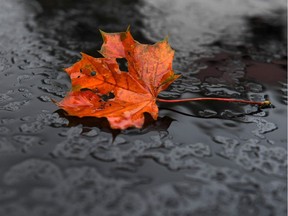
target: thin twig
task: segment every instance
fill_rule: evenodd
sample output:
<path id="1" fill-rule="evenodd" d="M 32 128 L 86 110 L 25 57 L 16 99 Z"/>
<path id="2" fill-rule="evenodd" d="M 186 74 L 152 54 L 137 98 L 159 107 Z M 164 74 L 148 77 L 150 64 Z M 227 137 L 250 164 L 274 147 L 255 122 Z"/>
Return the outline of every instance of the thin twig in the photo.
<path id="1" fill-rule="evenodd" d="M 170 103 L 189 102 L 198 101 L 219 101 L 226 102 L 241 103 L 254 105 L 258 105 L 261 108 L 273 107 L 271 102 L 267 99 L 264 100 L 266 101 L 260 101 L 262 102 L 257 101 L 243 100 L 239 99 L 225 98 L 212 98 L 206 97 L 208 98 L 196 98 L 178 99 L 174 99 L 168 100 L 170 99 L 165 99 L 157 98 L 158 103 L 159 102 Z"/>

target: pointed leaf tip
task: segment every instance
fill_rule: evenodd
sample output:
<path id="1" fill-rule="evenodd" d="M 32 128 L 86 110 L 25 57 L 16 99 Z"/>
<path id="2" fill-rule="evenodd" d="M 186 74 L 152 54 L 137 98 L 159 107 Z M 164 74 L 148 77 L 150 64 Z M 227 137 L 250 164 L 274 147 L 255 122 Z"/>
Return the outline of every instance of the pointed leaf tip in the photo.
<path id="1" fill-rule="evenodd" d="M 169 38 L 169 35 L 166 35 L 163 40 L 164 41 L 168 42 Z"/>

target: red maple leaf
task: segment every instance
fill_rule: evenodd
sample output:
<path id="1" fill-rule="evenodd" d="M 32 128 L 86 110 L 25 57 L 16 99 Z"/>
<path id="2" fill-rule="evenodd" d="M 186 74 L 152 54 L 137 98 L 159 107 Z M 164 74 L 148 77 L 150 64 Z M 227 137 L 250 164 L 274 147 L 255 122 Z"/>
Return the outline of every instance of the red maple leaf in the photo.
<path id="1" fill-rule="evenodd" d="M 71 79 L 72 85 L 72 89 L 62 101 L 55 103 L 61 108 L 65 110 L 69 115 L 81 117 L 88 116 L 99 117 L 106 117 L 110 124 L 111 128 L 118 129 L 125 129 L 129 127 L 134 127 L 141 128 L 144 122 L 144 112 L 148 113 L 156 120 L 158 116 L 158 108 L 156 104 L 157 95 L 163 90 L 167 88 L 180 75 L 175 75 L 172 68 L 172 64 L 174 53 L 166 39 L 153 45 L 142 44 L 134 40 L 129 30 L 125 32 L 115 33 L 109 33 L 101 32 L 104 42 L 100 51 L 104 58 L 95 58 L 83 53 L 82 54 L 82 59 L 66 70 Z M 117 62 L 118 58 L 126 58 L 128 66 L 128 72 L 121 71 Z"/>

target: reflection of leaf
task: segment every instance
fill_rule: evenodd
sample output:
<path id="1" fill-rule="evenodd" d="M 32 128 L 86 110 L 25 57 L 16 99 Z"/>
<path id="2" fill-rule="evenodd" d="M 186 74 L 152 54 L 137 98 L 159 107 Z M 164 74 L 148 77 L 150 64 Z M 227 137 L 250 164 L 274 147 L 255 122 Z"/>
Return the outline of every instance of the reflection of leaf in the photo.
<path id="1" fill-rule="evenodd" d="M 101 48 L 100 52 L 105 58 L 94 58 L 82 53 L 82 59 L 66 70 L 70 77 L 72 82 L 72 89 L 63 100 L 57 103 L 58 106 L 66 111 L 69 115 L 81 117 L 89 116 L 101 118 L 105 116 L 113 129 L 125 129 L 129 127 L 142 128 L 144 121 L 144 113 L 149 113 L 155 121 L 158 116 L 158 108 L 156 104 L 156 99 L 158 94 L 169 86 L 179 76 L 174 74 L 172 67 L 174 52 L 171 48 L 166 39 L 153 45 L 141 44 L 134 40 L 128 29 L 126 32 L 114 33 L 107 33 L 101 32 L 103 37 L 104 43 Z M 126 58 L 128 65 L 128 72 L 121 71 L 117 62 L 119 58 Z"/>
<path id="2" fill-rule="evenodd" d="M 111 133 L 115 138 L 121 131 L 118 129 L 113 129 L 111 128 L 109 123 L 106 118 L 85 117 L 81 118 L 80 118 L 76 116 L 69 116 L 65 111 L 61 110 L 57 110 L 56 112 L 58 113 L 60 117 L 67 119 L 69 121 L 68 126 L 71 127 L 76 126 L 81 124 L 84 127 L 96 127 L 100 129 L 102 131 Z M 166 116 L 164 117 L 160 117 L 155 121 L 151 116 L 143 114 L 145 115 L 145 120 L 142 129 L 130 128 L 124 131 L 122 131 L 122 133 L 129 134 L 143 134 L 147 133 L 151 131 L 161 131 L 165 130 L 166 131 L 169 127 L 173 120 L 172 118 Z"/>
<path id="3" fill-rule="evenodd" d="M 131 135 L 136 134 L 136 135 L 141 134 L 145 134 L 151 131 L 167 131 L 171 124 L 174 119 L 171 118 L 167 116 L 162 117 L 158 117 L 156 121 L 148 115 L 145 115 L 145 121 L 142 128 L 141 129 L 137 128 L 131 128 L 124 131 L 122 131 L 122 133 Z"/>

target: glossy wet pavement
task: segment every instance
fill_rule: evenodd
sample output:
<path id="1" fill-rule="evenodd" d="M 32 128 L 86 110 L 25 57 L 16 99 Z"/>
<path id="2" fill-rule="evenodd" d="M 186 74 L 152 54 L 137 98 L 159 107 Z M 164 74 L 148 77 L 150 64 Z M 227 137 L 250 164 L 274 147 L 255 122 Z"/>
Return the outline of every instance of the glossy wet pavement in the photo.
<path id="1" fill-rule="evenodd" d="M 287 132 L 286 15 L 286 2 L 281 0 L 261 1 L 222 0 L 216 2 L 195 0 L 191 1 L 153 0 L 131 1 L 126 0 L 116 1 L 36 0 L 30 1 L 14 0 L 10 1 L 0 0 L 0 163 L 0 215 L 13 216 L 35 215 L 70 216 L 171 215 L 240 215 L 279 216 L 286 215 Z M 108 32 L 124 31 L 129 24 L 135 39 L 143 43 L 153 43 L 169 35 L 169 40 L 176 53 L 173 65 L 176 72 L 182 75 L 168 90 L 160 95 L 164 98 L 209 97 L 228 97 L 257 100 L 262 100 L 267 94 L 276 108 L 258 111 L 256 107 L 218 102 L 206 102 L 171 105 L 159 104 L 161 108 L 159 120 L 153 123 L 148 119 L 144 128 L 121 131 L 111 130 L 104 119 L 68 117 L 51 102 L 50 98 L 60 100 L 70 88 L 70 81 L 63 69 L 78 60 L 80 51 L 99 57 L 97 52 L 102 42 L 98 28 Z"/>

